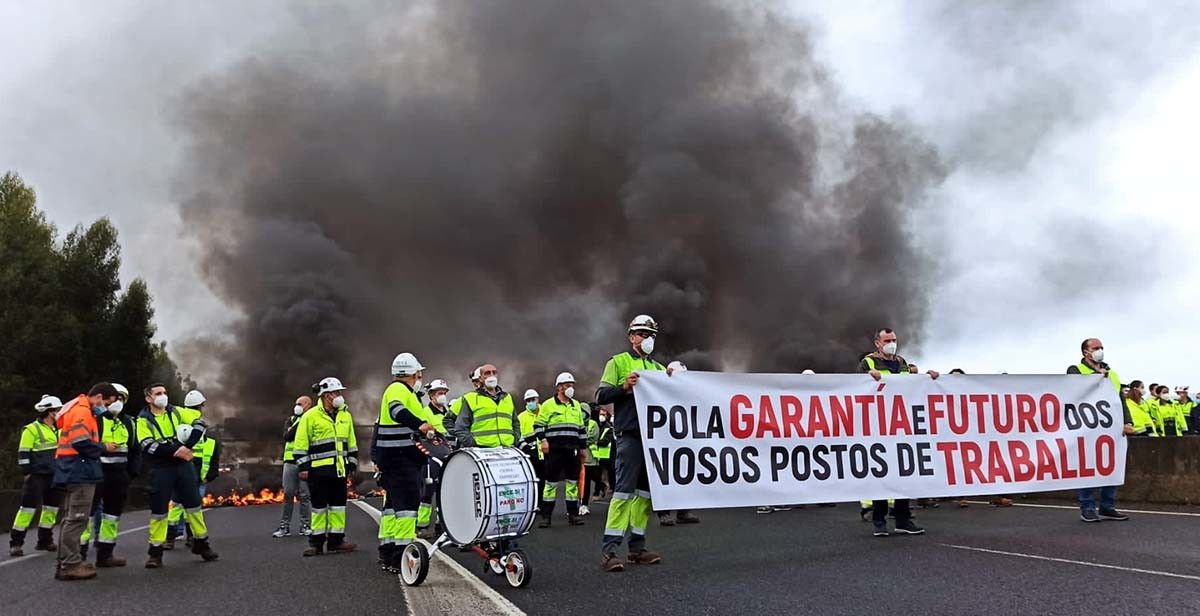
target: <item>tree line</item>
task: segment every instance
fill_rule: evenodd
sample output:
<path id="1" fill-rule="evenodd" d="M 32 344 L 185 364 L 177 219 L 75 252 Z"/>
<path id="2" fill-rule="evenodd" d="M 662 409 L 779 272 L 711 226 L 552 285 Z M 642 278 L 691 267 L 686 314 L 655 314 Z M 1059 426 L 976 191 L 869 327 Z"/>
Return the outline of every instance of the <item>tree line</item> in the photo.
<path id="1" fill-rule="evenodd" d="M 186 380 L 170 358 L 165 342 L 156 342 L 152 297 L 145 281 L 138 277 L 123 288 L 119 278 L 120 248 L 117 230 L 105 216 L 86 226 L 80 224 L 60 240 L 58 231 L 37 206 L 35 191 L 13 172 L 0 176 L 0 290 L 4 291 L 0 313 L 0 488 L 17 487 L 21 478 L 14 459 L 21 427 L 34 419 L 33 405 L 46 393 L 67 400 L 101 380 L 121 382 L 131 390 L 130 413 L 142 408 L 139 392 L 144 385 L 157 381 L 165 383 L 172 400 L 181 400 Z"/>

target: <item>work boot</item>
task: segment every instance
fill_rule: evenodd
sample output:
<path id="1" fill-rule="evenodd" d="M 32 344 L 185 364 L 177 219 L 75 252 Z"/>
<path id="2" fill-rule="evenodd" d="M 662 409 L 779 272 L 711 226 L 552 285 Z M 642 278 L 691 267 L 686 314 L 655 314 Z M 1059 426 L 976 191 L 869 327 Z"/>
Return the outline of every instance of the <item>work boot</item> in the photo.
<path id="1" fill-rule="evenodd" d="M 193 548 L 194 544 L 194 539 L 190 536 L 188 536 L 185 541 L 185 546 L 188 550 L 189 549 Z"/>
<path id="2" fill-rule="evenodd" d="M 62 567 L 56 574 L 56 579 L 67 581 L 92 579 L 96 577 L 97 573 L 96 568 L 89 564 L 84 562 L 80 562 L 72 565 Z"/>
<path id="3" fill-rule="evenodd" d="M 305 549 L 302 555 L 305 557 L 310 557 L 322 555 L 325 552 L 322 546 L 310 546 Z"/>
<path id="4" fill-rule="evenodd" d="M 957 502 L 957 506 L 960 508 L 968 508 L 970 504 L 968 500 L 964 498 L 963 499 L 959 499 Z"/>
<path id="5" fill-rule="evenodd" d="M 145 568 L 152 569 L 161 568 L 163 565 L 163 550 L 161 546 L 151 546 L 148 553 L 148 557 L 145 563 Z"/>
<path id="6" fill-rule="evenodd" d="M 676 525 L 676 520 L 673 512 L 663 512 L 658 515 L 660 524 L 662 526 L 670 527 Z"/>
<path id="7" fill-rule="evenodd" d="M 615 553 L 608 553 L 603 555 L 601 561 L 602 569 L 606 572 L 620 572 L 624 570 L 624 566 Z"/>
<path id="8" fill-rule="evenodd" d="M 677 517 L 677 524 L 696 524 L 700 523 L 700 519 L 696 516 L 689 512 L 680 512 Z"/>
<path id="9" fill-rule="evenodd" d="M 886 522 L 874 522 L 873 537 L 888 537 L 889 535 Z"/>
<path id="10" fill-rule="evenodd" d="M 434 541 L 437 537 L 436 529 L 432 526 L 427 526 L 418 529 L 417 533 L 417 537 L 429 541 Z"/>
<path id="11" fill-rule="evenodd" d="M 57 551 L 57 546 L 54 541 L 54 534 L 52 529 L 43 529 L 39 528 L 38 535 L 38 539 L 35 548 L 36 550 L 53 552 Z"/>
<path id="12" fill-rule="evenodd" d="M 169 539 L 165 541 L 162 546 L 161 546 L 163 550 L 173 550 L 175 547 L 175 539 Z"/>
<path id="13" fill-rule="evenodd" d="M 336 544 L 330 544 L 328 547 L 328 552 L 332 554 L 335 553 L 347 553 L 355 551 L 357 547 L 356 544 L 344 541 Z"/>
<path id="14" fill-rule="evenodd" d="M 577 515 L 568 514 L 568 526 L 581 526 L 585 524 L 584 520 L 583 520 Z"/>
<path id="15" fill-rule="evenodd" d="M 774 509 L 769 506 L 760 506 L 756 508 L 756 514 L 768 514 L 773 513 Z"/>
<path id="16" fill-rule="evenodd" d="M 219 556 L 211 547 L 207 538 L 202 539 L 194 539 L 191 551 L 193 554 L 198 555 L 206 562 L 211 562 L 217 560 Z"/>
<path id="17" fill-rule="evenodd" d="M 1082 510 L 1080 517 L 1083 522 L 1089 523 L 1100 522 L 1101 520 L 1099 516 L 1095 510 Z"/>
<path id="18" fill-rule="evenodd" d="M 662 557 L 657 553 L 646 550 L 642 550 L 635 552 L 630 552 L 627 559 L 630 564 L 644 564 L 648 565 L 661 563 Z"/>
<path id="19" fill-rule="evenodd" d="M 902 534 L 915 535 L 925 534 L 925 529 L 916 525 L 910 518 L 909 520 L 899 521 L 896 523 L 894 532 Z"/>
<path id="20" fill-rule="evenodd" d="M 1000 497 L 990 501 L 991 505 L 998 508 L 1005 507 L 1009 507 L 1013 506 L 1013 502 L 1011 499 Z"/>
<path id="21" fill-rule="evenodd" d="M 552 519 L 552 514 L 541 514 L 540 517 L 541 519 L 538 524 L 538 528 L 544 529 L 551 527 Z"/>
<path id="22" fill-rule="evenodd" d="M 287 537 L 291 535 L 289 525 L 285 524 L 281 524 L 272 534 L 272 538 L 278 538 Z"/>
<path id="23" fill-rule="evenodd" d="M 24 554 L 23 550 L 23 546 L 17 545 L 10 545 L 10 557 L 15 558 L 22 557 Z"/>
<path id="24" fill-rule="evenodd" d="M 1114 509 L 1103 509 L 1099 511 L 1099 517 L 1105 520 L 1122 521 L 1130 520 L 1128 516 Z"/>
<path id="25" fill-rule="evenodd" d="M 124 567 L 127 563 L 125 559 L 115 558 L 113 555 L 115 544 L 99 544 L 97 547 L 97 555 L 95 567 L 102 568 Z"/>

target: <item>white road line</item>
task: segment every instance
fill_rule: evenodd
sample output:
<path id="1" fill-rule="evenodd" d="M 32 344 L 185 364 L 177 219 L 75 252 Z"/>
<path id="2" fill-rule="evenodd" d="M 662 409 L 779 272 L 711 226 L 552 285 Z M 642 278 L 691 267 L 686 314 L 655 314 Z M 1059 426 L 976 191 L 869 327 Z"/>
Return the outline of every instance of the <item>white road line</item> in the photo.
<path id="1" fill-rule="evenodd" d="M 1124 513 L 1129 513 L 1159 515 L 1174 516 L 1200 517 L 1200 513 L 1177 512 L 1163 511 L 1136 510 L 1121 508 L 1120 511 Z M 1079 506 L 1037 504 L 1027 503 L 1014 503 L 1013 507 L 1044 508 L 1074 510 L 1078 510 Z M 972 504 L 991 505 L 986 501 L 967 501 Z"/>
<path id="2" fill-rule="evenodd" d="M 0 561 L 0 567 L 1 567 L 28 560 L 44 554 L 49 554 L 49 552 L 36 552 L 19 558 Z M 117 536 L 122 536 L 127 534 L 149 529 L 149 524 L 119 531 Z M 201 510 L 205 512 L 211 511 L 211 508 L 207 509 Z"/>
<path id="3" fill-rule="evenodd" d="M 975 547 L 950 544 L 939 544 L 945 547 L 962 550 L 1047 561 L 1071 564 L 1129 572 L 1163 576 L 1196 581 L 1200 581 L 1200 576 L 1182 574 L 1099 563 L 1066 559 L 1037 555 L 1012 552 Z"/>
<path id="4" fill-rule="evenodd" d="M 19 558 L 7 560 L 0 562 L 0 567 L 9 565 L 31 559 L 43 554 L 49 554 L 50 552 L 39 551 Z M 137 527 L 118 532 L 118 536 L 124 535 L 149 528 L 149 524 Z"/>
<path id="5" fill-rule="evenodd" d="M 461 577 L 483 597 L 490 601 L 500 613 L 512 616 L 526 616 L 524 612 L 509 600 L 481 580 L 449 556 L 440 551 L 433 556 L 440 562 L 446 565 Z M 363 500 L 354 500 L 353 503 L 378 522 L 382 512 Z M 406 603 L 409 595 L 407 591 L 408 587 L 401 582 L 406 594 Z M 426 541 L 426 547 L 431 547 Z"/>

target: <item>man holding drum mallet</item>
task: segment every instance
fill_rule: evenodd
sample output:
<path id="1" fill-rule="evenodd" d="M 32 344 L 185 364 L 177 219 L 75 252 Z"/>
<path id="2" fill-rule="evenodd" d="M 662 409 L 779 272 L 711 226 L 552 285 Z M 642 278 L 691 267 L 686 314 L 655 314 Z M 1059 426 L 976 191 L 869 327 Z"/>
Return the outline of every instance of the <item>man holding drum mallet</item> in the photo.
<path id="1" fill-rule="evenodd" d="M 399 570 L 404 548 L 416 540 L 418 512 L 421 502 L 427 458 L 417 447 L 416 437 L 423 434 L 432 440 L 436 435 L 436 421 L 431 412 L 422 405 L 416 393 L 422 387 L 421 378 L 424 368 L 412 353 L 401 353 L 393 359 L 391 370 L 394 380 L 387 388 L 382 396 L 379 417 L 375 426 L 375 437 L 372 449 L 380 476 L 379 483 L 387 494 L 380 520 L 379 555 L 381 566 L 388 570 Z"/>
<path id="2" fill-rule="evenodd" d="M 580 403 L 574 399 L 575 389 L 575 378 L 570 372 L 563 372 L 556 377 L 556 395 L 542 403 L 534 424 L 534 434 L 545 457 L 545 481 L 540 508 L 542 519 L 539 528 L 549 528 L 557 497 L 557 482 L 565 482 L 565 495 L 569 526 L 577 526 L 585 524 L 579 516 L 579 477 L 587 446 L 586 423 L 587 419 Z"/>
<path id="3" fill-rule="evenodd" d="M 632 349 L 614 356 L 607 362 L 596 397 L 599 405 L 612 404 L 616 446 L 615 466 L 616 476 L 604 534 L 601 566 L 607 572 L 624 571 L 624 565 L 615 554 L 626 534 L 630 535 L 628 562 L 632 564 L 659 564 L 662 556 L 645 548 L 645 534 L 652 508 L 647 474 L 633 390 L 640 372 L 666 371 L 662 365 L 650 358 L 658 330 L 656 322 L 647 315 L 639 315 L 630 322 L 627 332 Z"/>

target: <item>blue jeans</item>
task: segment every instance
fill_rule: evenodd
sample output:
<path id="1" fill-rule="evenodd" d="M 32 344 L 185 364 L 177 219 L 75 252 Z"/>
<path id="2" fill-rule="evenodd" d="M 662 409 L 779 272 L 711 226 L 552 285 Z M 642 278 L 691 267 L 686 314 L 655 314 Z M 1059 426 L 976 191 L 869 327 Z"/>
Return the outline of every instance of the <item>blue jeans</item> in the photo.
<path id="1" fill-rule="evenodd" d="M 1100 510 L 1106 511 L 1115 509 L 1116 496 L 1117 486 L 1106 486 L 1100 488 Z M 1095 488 L 1079 489 L 1079 501 L 1081 510 L 1086 511 L 1096 511 L 1096 503 L 1094 497 L 1094 492 Z"/>

